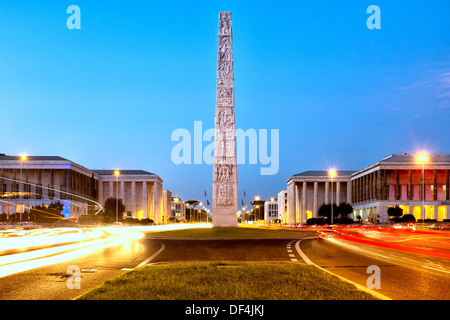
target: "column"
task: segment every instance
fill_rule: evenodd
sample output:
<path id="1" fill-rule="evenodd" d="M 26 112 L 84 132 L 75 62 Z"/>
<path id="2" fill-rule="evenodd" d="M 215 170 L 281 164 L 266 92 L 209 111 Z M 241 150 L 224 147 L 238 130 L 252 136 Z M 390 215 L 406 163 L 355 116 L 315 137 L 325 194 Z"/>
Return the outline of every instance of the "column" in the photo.
<path id="1" fill-rule="evenodd" d="M 99 203 L 103 206 L 104 205 L 103 192 L 103 182 L 100 178 L 98 181 L 98 199 Z"/>
<path id="2" fill-rule="evenodd" d="M 400 192 L 399 175 L 399 171 L 400 170 L 396 169 L 396 175 L 395 192 L 395 200 L 399 200 L 400 198 Z"/>
<path id="3" fill-rule="evenodd" d="M 162 221 L 162 208 L 163 210 L 162 203 L 162 183 L 159 181 L 155 181 L 153 187 L 153 208 L 154 215 L 153 219 L 155 224 L 160 224 Z M 236 220 L 237 222 L 237 218 L 236 216 Z"/>
<path id="4" fill-rule="evenodd" d="M 445 179 L 446 183 L 445 181 L 446 189 L 445 196 L 445 200 L 449 200 L 450 198 L 450 190 L 449 181 L 450 183 L 449 174 L 449 170 L 447 170 L 449 169 L 445 170 L 445 174 L 446 178 Z M 449 217 L 447 214 L 447 218 L 449 218 Z M 446 213 L 448 214 L 448 212 Z"/>
<path id="5" fill-rule="evenodd" d="M 294 190 L 295 190 L 294 194 L 295 198 L 295 205 L 296 203 L 295 210 L 295 223 L 296 223 L 300 222 L 301 216 L 302 214 L 300 190 L 300 186 L 299 184 L 295 184 Z"/>
<path id="6" fill-rule="evenodd" d="M 307 182 L 305 181 L 303 182 L 302 193 L 302 215 L 300 221 L 299 221 L 300 223 L 303 222 L 303 219 L 306 219 L 307 213 L 306 215 L 307 207 L 307 198 L 306 200 L 307 194 Z"/>
<path id="7" fill-rule="evenodd" d="M 59 170 L 55 172 L 54 186 L 53 188 L 57 190 L 60 190 L 61 184 L 60 178 L 61 174 L 60 170 Z M 60 199 L 61 199 L 61 195 L 60 192 L 56 192 L 55 190 L 55 198 Z M 33 185 L 32 188 L 35 188 Z M 30 191 L 33 192 L 35 191 Z"/>
<path id="8" fill-rule="evenodd" d="M 433 200 L 437 200 L 438 191 L 437 188 L 437 171 L 438 170 L 434 169 L 433 174 L 433 186 L 434 184 L 432 198 Z M 435 214 L 436 216 L 436 213 Z"/>
<path id="9" fill-rule="evenodd" d="M 412 171 L 410 168 L 408 171 L 408 179 L 407 196 L 407 200 L 411 200 L 413 199 L 412 182 Z"/>
<path id="10" fill-rule="evenodd" d="M 352 181 L 348 181 L 347 184 L 347 203 L 351 204 L 352 202 Z"/>
<path id="11" fill-rule="evenodd" d="M 114 183 L 115 182 L 111 181 L 109 183 L 109 197 L 115 197 L 114 192 Z"/>
<path id="12" fill-rule="evenodd" d="M 123 203 L 124 205 L 125 203 L 125 183 L 124 181 L 120 181 L 120 198 L 122 199 Z"/>
<path id="13" fill-rule="evenodd" d="M 136 218 L 136 182 L 134 181 L 132 181 L 131 190 L 131 213 L 133 218 Z"/>
<path id="14" fill-rule="evenodd" d="M 316 180 L 314 183 L 314 191 L 313 208 L 313 216 L 315 219 L 318 215 L 318 183 Z"/>
<path id="15" fill-rule="evenodd" d="M 145 181 L 143 181 L 143 185 L 142 202 L 143 218 L 149 218 L 148 215 L 148 197 L 147 182 Z M 156 222 L 154 218 L 153 220 Z"/>
<path id="16" fill-rule="evenodd" d="M 329 181 L 325 182 L 325 204 L 329 204 L 329 182 L 327 182 Z"/>
<path id="17" fill-rule="evenodd" d="M 340 183 L 338 180 L 336 183 L 336 205 L 339 206 L 340 202 Z"/>
<path id="18" fill-rule="evenodd" d="M 296 207 L 295 198 L 295 182 L 291 181 L 287 186 L 287 205 L 286 222 L 289 224 L 295 223 L 295 205 Z"/>

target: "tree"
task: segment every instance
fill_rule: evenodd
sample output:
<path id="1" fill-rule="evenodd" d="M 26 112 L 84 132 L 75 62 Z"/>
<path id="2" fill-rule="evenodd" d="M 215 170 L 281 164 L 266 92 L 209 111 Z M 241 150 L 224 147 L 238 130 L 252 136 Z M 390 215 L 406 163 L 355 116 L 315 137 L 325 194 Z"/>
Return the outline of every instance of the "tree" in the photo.
<path id="1" fill-rule="evenodd" d="M 387 213 L 390 218 L 388 219 L 395 221 L 400 221 L 403 214 L 403 209 L 396 205 L 396 206 L 388 208 Z"/>
<path id="2" fill-rule="evenodd" d="M 353 208 L 351 204 L 344 202 L 342 202 L 337 208 L 337 214 L 343 216 L 347 216 L 353 212 Z"/>
<path id="3" fill-rule="evenodd" d="M 57 201 L 58 202 L 52 202 L 49 206 L 40 205 L 31 207 L 30 212 L 25 212 L 22 217 L 22 221 L 26 221 L 30 219 L 36 222 L 45 223 L 52 223 L 59 219 L 64 219 L 64 215 L 61 214 L 64 206 L 61 202 Z"/>
<path id="4" fill-rule="evenodd" d="M 106 199 L 104 207 L 104 222 L 109 223 L 116 221 L 116 207 L 117 209 L 117 213 L 119 222 L 121 220 L 122 220 L 123 213 L 125 212 L 125 206 L 122 201 L 122 199 L 119 199 L 112 197 Z"/>
<path id="5" fill-rule="evenodd" d="M 331 220 L 331 204 L 322 204 L 319 208 L 318 212 L 318 216 L 321 217 L 327 218 L 329 223 Z M 337 212 L 337 208 L 336 204 L 333 204 L 333 216 L 336 216 Z"/>
<path id="6" fill-rule="evenodd" d="M 335 204 L 333 204 L 333 216 L 336 217 L 340 215 L 343 216 L 347 216 L 351 213 L 353 212 L 353 207 L 348 203 L 343 202 L 338 206 Z M 319 208 L 318 212 L 318 216 L 324 217 L 331 218 L 331 204 L 322 204 Z"/>
<path id="7" fill-rule="evenodd" d="M 416 217 L 415 219 L 414 215 L 410 214 L 406 214 L 404 215 L 403 215 L 401 219 L 402 219 L 402 222 L 414 222 L 416 221 Z"/>

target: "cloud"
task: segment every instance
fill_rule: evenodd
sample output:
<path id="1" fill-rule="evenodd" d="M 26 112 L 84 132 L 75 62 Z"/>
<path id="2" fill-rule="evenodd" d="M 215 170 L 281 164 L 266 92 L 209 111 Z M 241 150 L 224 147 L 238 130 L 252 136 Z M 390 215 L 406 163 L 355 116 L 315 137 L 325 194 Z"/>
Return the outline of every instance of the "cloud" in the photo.
<path id="1" fill-rule="evenodd" d="M 408 115 L 412 117 L 418 117 L 435 112 L 439 109 L 450 109 L 450 63 L 437 63 L 433 66 L 418 67 L 412 68 L 410 72 L 396 77 L 391 83 L 387 85 L 389 89 L 383 94 L 383 105 L 381 108 L 390 113 L 396 115 Z"/>

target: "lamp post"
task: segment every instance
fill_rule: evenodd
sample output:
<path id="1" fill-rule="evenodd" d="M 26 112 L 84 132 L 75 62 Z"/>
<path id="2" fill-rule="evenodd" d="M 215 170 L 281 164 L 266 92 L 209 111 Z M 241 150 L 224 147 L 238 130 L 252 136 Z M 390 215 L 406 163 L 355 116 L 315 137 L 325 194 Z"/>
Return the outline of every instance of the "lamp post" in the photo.
<path id="1" fill-rule="evenodd" d="M 427 160 L 427 156 L 426 154 L 422 154 L 417 156 L 417 160 L 422 163 L 422 223 L 424 223 L 425 213 L 425 192 L 424 169 L 424 165 Z"/>
<path id="2" fill-rule="evenodd" d="M 331 225 L 333 225 L 333 201 L 334 203 L 333 196 L 333 184 L 334 178 L 336 175 L 336 170 L 332 169 L 328 171 L 331 178 Z"/>
<path id="3" fill-rule="evenodd" d="M 195 206 L 200 204 L 201 206 L 201 202 L 200 202 L 196 200 L 190 200 L 186 201 L 186 203 L 189 207 L 191 209 L 189 210 L 190 212 L 189 222 L 192 223 L 192 220 L 194 214 L 194 221 L 195 219 Z"/>
<path id="4" fill-rule="evenodd" d="M 116 177 L 116 183 L 117 187 L 116 192 L 116 222 L 118 222 L 118 188 L 119 190 L 118 182 L 118 178 L 120 174 L 120 172 L 121 171 L 117 170 L 113 172 Z"/>

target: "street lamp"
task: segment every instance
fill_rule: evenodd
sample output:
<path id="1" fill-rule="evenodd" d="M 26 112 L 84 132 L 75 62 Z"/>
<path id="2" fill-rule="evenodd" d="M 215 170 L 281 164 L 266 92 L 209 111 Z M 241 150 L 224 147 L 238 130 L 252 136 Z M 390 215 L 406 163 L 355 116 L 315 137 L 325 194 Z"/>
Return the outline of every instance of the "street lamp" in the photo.
<path id="1" fill-rule="evenodd" d="M 333 201 L 334 203 L 333 196 L 333 180 L 336 175 L 336 170 L 332 169 L 330 170 L 329 171 L 329 175 L 331 178 L 331 225 L 333 225 Z"/>
<path id="2" fill-rule="evenodd" d="M 118 188 L 119 190 L 118 182 L 118 178 L 120 174 L 120 172 L 121 171 L 117 170 L 113 172 L 116 177 L 116 183 L 117 187 L 116 192 L 116 222 L 118 222 Z"/>
<path id="3" fill-rule="evenodd" d="M 417 160 L 422 163 L 422 223 L 424 223 L 425 213 L 425 190 L 424 171 L 424 165 L 428 158 L 429 157 L 425 154 L 421 154 L 417 156 Z"/>

